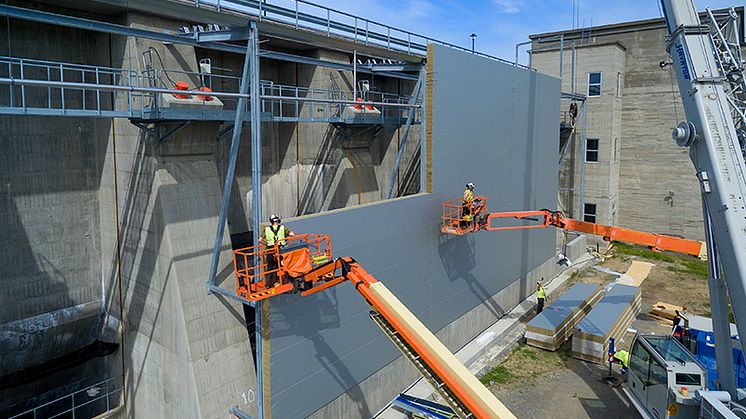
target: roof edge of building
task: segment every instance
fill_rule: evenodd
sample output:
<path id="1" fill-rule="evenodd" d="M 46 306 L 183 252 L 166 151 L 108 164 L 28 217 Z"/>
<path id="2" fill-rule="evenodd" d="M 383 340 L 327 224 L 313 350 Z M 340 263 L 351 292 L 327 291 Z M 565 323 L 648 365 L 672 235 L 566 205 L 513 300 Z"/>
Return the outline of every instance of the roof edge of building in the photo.
<path id="1" fill-rule="evenodd" d="M 564 35 L 566 39 L 581 38 L 582 34 L 589 33 L 599 35 L 605 35 L 616 32 L 621 29 L 626 30 L 634 29 L 638 30 L 653 29 L 661 28 L 665 26 L 664 17 L 654 18 L 616 23 L 603 25 L 541 33 L 529 35 L 529 39 L 533 41 L 538 41 L 542 38 L 554 37 Z M 744 6 L 736 6 L 734 8 L 740 16 L 744 16 Z M 725 12 L 730 8 L 723 8 L 721 9 L 714 9 L 713 12 Z M 703 10 L 700 14 L 700 18 L 707 14 Z"/>
<path id="2" fill-rule="evenodd" d="M 593 43 L 589 43 L 579 44 L 574 47 L 576 49 L 588 48 L 593 47 L 616 46 L 623 51 L 626 51 L 627 47 L 618 41 L 608 41 L 610 42 Z M 542 47 L 537 50 L 534 49 L 528 50 L 533 54 L 548 52 L 555 52 L 560 50 L 560 46 L 553 46 L 549 47 Z M 570 49 L 571 47 L 564 46 L 564 50 L 566 51 Z"/>

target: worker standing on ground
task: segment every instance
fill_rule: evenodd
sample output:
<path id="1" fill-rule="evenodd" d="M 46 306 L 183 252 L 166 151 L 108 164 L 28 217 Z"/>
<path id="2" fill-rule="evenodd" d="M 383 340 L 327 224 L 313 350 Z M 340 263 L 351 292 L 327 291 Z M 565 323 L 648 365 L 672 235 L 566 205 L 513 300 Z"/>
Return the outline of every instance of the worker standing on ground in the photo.
<path id="1" fill-rule="evenodd" d="M 542 277 L 542 281 L 537 282 L 537 289 L 536 294 L 538 306 L 537 304 L 537 315 L 541 313 L 543 310 L 546 297 L 546 292 L 542 283 L 543 279 Z"/>
<path id="2" fill-rule="evenodd" d="M 275 214 L 272 214 L 269 219 L 271 224 L 265 228 L 264 234 L 260 239 L 260 243 L 264 244 L 267 248 L 271 248 L 275 246 L 284 247 L 287 243 L 286 238 L 294 236 L 294 232 L 290 230 L 284 225 L 283 225 L 279 216 Z M 275 271 L 279 266 L 279 262 L 273 254 L 268 254 L 266 262 L 269 274 L 267 280 L 267 286 L 269 287 L 279 285 L 277 282 L 277 273 L 271 271 Z"/>
<path id="3" fill-rule="evenodd" d="M 461 226 L 464 227 L 468 226 L 472 222 L 473 218 L 472 212 L 472 208 L 474 200 L 474 183 L 470 182 L 465 185 L 466 188 L 463 194 L 462 203 L 462 219 Z"/>
<path id="4" fill-rule="evenodd" d="M 628 351 L 624 350 L 620 350 L 615 352 L 613 356 L 613 360 L 618 364 L 620 368 L 620 372 L 624 375 L 627 371 L 629 360 L 629 355 Z"/>

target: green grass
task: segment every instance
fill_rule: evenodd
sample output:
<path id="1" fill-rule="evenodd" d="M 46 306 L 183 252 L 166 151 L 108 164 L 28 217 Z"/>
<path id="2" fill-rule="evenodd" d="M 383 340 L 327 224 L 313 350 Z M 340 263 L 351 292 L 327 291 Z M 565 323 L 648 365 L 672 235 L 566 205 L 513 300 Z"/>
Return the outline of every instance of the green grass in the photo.
<path id="1" fill-rule="evenodd" d="M 617 242 L 615 243 L 616 253 L 624 255 L 641 257 L 647 259 L 671 263 L 677 265 L 667 267 L 668 271 L 691 274 L 706 279 L 708 278 L 708 265 L 706 261 L 703 261 L 690 256 L 668 253 L 658 252 L 644 248 L 640 246 L 631 245 Z"/>
<path id="2" fill-rule="evenodd" d="M 690 260 L 681 260 L 681 263 L 685 266 L 687 271 L 702 278 L 707 279 L 709 275 L 709 270 L 707 262 L 701 260 L 695 259 Z"/>
<path id="3" fill-rule="evenodd" d="M 676 263 L 676 258 L 668 254 L 663 253 L 636 246 L 631 245 L 618 242 L 615 242 L 616 253 L 631 256 L 637 256 L 649 259 L 672 263 Z"/>
<path id="4" fill-rule="evenodd" d="M 508 368 L 502 365 L 498 365 L 494 367 L 486 374 L 480 379 L 483 384 L 488 385 L 499 384 L 503 384 L 509 382 L 513 377 L 513 375 Z"/>

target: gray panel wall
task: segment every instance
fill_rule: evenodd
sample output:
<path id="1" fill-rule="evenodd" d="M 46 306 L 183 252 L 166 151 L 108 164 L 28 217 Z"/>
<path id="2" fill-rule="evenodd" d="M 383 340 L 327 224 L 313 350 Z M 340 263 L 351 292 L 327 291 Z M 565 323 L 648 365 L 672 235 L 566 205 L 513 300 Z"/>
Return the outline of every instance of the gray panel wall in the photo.
<path id="1" fill-rule="evenodd" d="M 402 300 L 432 331 L 440 330 L 554 255 L 556 234 L 552 230 L 482 233 L 466 237 L 443 236 L 438 231 L 441 201 L 459 196 L 467 180 L 477 183 L 477 193 L 489 195 L 489 210 L 498 211 L 556 207 L 559 80 L 435 45 L 434 59 L 432 163 L 434 192 L 392 201 L 345 209 L 288 221 L 296 232 L 330 233 L 336 256 L 351 255 Z M 358 412 L 349 412 L 349 417 L 365 417 L 378 410 L 385 401 L 368 399 L 355 386 L 399 356 L 396 349 L 368 318 L 369 309 L 351 285 L 342 285 L 321 294 L 305 298 L 287 294 L 271 300 L 271 380 L 273 415 L 278 418 L 305 417 L 346 391 L 358 400 Z"/>

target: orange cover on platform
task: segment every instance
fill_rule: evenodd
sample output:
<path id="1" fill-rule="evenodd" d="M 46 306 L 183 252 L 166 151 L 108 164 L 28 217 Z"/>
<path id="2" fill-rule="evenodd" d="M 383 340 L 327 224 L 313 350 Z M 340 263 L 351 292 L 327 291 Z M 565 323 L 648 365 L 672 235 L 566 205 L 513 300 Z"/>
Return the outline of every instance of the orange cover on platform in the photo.
<path id="1" fill-rule="evenodd" d="M 310 253 L 307 248 L 302 248 L 282 255 L 282 263 L 289 276 L 294 277 L 299 277 L 309 272 L 312 268 Z"/>

